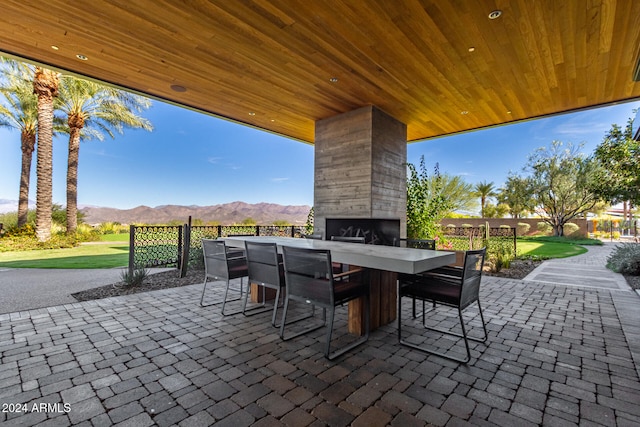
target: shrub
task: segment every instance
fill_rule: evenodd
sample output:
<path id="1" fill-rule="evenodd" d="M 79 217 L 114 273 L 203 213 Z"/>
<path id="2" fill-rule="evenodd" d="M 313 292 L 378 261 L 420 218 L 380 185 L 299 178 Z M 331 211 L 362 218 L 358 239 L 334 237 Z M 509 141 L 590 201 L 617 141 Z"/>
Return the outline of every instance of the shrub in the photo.
<path id="1" fill-rule="evenodd" d="M 626 243 L 617 245 L 607 259 L 607 267 L 613 271 L 619 273 L 633 275 L 640 275 L 640 245 L 635 243 Z"/>
<path id="2" fill-rule="evenodd" d="M 488 248 L 488 259 L 491 265 L 492 272 L 500 272 L 502 268 L 509 268 L 510 264 L 514 257 L 513 248 L 513 244 L 511 241 L 504 239 L 499 239 L 490 244 Z"/>
<path id="3" fill-rule="evenodd" d="M 538 222 L 537 225 L 537 231 L 538 231 L 543 234 L 550 234 L 552 230 L 552 229 L 551 225 L 545 222 Z"/>
<path id="4" fill-rule="evenodd" d="M 461 224 L 461 226 L 459 227 L 466 228 L 470 228 L 474 227 L 470 224 Z"/>
<path id="5" fill-rule="evenodd" d="M 579 234 L 580 228 L 577 224 L 569 222 L 565 223 L 563 228 L 563 232 L 565 236 L 575 236 Z"/>
<path id="6" fill-rule="evenodd" d="M 141 285 L 146 277 L 147 277 L 149 273 L 147 269 L 143 268 L 135 268 L 131 275 L 128 269 L 123 270 L 121 274 L 121 281 L 125 283 L 125 286 L 131 287 Z"/>
<path id="7" fill-rule="evenodd" d="M 508 225 L 500 225 L 499 228 L 504 229 L 510 229 L 512 228 Z"/>
<path id="8" fill-rule="evenodd" d="M 517 235 L 522 236 L 526 235 L 529 231 L 530 227 L 530 224 L 526 223 L 518 223 L 516 227 L 517 231 Z"/>

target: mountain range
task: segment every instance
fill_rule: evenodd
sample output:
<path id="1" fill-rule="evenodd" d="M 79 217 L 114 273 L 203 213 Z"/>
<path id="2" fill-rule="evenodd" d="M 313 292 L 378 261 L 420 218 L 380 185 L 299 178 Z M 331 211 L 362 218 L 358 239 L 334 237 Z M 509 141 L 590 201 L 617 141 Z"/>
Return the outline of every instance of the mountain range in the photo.
<path id="1" fill-rule="evenodd" d="M 303 205 L 283 205 L 268 203 L 249 204 L 239 201 L 230 203 L 208 206 L 163 205 L 154 207 L 140 206 L 130 209 L 120 209 L 105 207 L 85 206 L 79 210 L 85 214 L 84 221 L 89 224 L 97 224 L 105 222 L 117 222 L 123 224 L 139 223 L 148 224 L 165 224 L 171 221 L 179 220 L 186 223 L 190 215 L 193 220 L 198 219 L 205 222 L 216 221 L 223 225 L 239 223 L 250 217 L 258 225 L 268 225 L 276 221 L 285 221 L 294 225 L 305 225 L 311 206 Z"/>

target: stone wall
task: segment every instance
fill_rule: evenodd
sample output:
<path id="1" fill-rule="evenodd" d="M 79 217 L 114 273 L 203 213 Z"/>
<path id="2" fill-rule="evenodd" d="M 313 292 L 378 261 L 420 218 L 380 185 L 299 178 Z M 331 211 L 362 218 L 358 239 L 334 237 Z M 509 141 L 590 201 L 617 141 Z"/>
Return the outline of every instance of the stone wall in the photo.
<path id="1" fill-rule="evenodd" d="M 314 199 L 315 231 L 324 233 L 325 218 L 370 218 L 399 219 L 401 223 L 401 235 L 406 234 L 406 126 L 375 107 L 369 106 L 316 122 L 314 190 Z"/>
<path id="2" fill-rule="evenodd" d="M 502 225 L 507 225 L 513 228 L 517 228 L 517 223 L 526 223 L 530 225 L 529 234 L 534 234 L 537 230 L 537 224 L 543 220 L 536 218 L 519 219 L 507 218 L 446 218 L 441 221 L 441 226 L 446 226 L 450 224 L 459 227 L 466 223 L 476 228 L 477 226 L 484 225 L 488 220 L 490 228 L 499 227 Z M 575 219 L 569 222 L 579 225 L 579 234 L 583 236 L 587 236 L 587 220 L 583 219 Z"/>

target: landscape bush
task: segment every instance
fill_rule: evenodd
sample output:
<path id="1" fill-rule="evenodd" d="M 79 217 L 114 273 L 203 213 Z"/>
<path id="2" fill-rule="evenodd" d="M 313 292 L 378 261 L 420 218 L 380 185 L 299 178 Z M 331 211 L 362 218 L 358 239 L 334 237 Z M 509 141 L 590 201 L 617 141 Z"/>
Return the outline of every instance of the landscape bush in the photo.
<path id="1" fill-rule="evenodd" d="M 132 275 L 127 268 L 121 274 L 121 280 L 125 286 L 132 287 L 141 285 L 146 277 L 148 276 L 149 272 L 147 269 L 143 268 L 134 268 Z"/>
<path id="2" fill-rule="evenodd" d="M 568 237 L 571 237 L 576 236 L 580 234 L 580 228 L 578 225 L 574 223 L 569 222 L 564 224 L 563 230 L 563 234 Z"/>
<path id="3" fill-rule="evenodd" d="M 537 231 L 545 235 L 547 235 L 551 233 L 552 231 L 552 229 L 551 225 L 545 222 L 538 222 L 537 225 Z"/>
<path id="4" fill-rule="evenodd" d="M 526 223 L 518 223 L 516 227 L 518 236 L 523 236 L 527 234 L 529 232 L 530 228 L 530 224 Z"/>
<path id="5" fill-rule="evenodd" d="M 635 243 L 622 243 L 624 244 L 617 245 L 607 259 L 607 267 L 613 271 L 619 273 L 633 275 L 640 275 L 640 245 Z"/>
<path id="6" fill-rule="evenodd" d="M 124 234 L 129 233 L 130 229 L 129 226 L 123 225 L 117 222 L 105 222 L 98 225 L 97 230 L 99 233 L 104 235 L 109 234 Z"/>

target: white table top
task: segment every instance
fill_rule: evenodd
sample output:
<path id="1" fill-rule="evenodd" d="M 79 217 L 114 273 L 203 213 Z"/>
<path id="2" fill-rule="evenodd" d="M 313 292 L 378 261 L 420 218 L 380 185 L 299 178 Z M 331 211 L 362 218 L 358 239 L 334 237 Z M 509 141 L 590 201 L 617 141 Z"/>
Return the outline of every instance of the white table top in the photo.
<path id="1" fill-rule="evenodd" d="M 332 261 L 363 267 L 402 273 L 414 274 L 455 263 L 456 257 L 455 252 L 440 251 L 377 245 L 351 243 L 299 238 L 263 236 L 237 236 L 223 238 L 227 245 L 233 247 L 244 248 L 244 241 L 266 242 L 275 243 L 280 247 L 286 246 L 315 249 L 330 249 Z"/>

